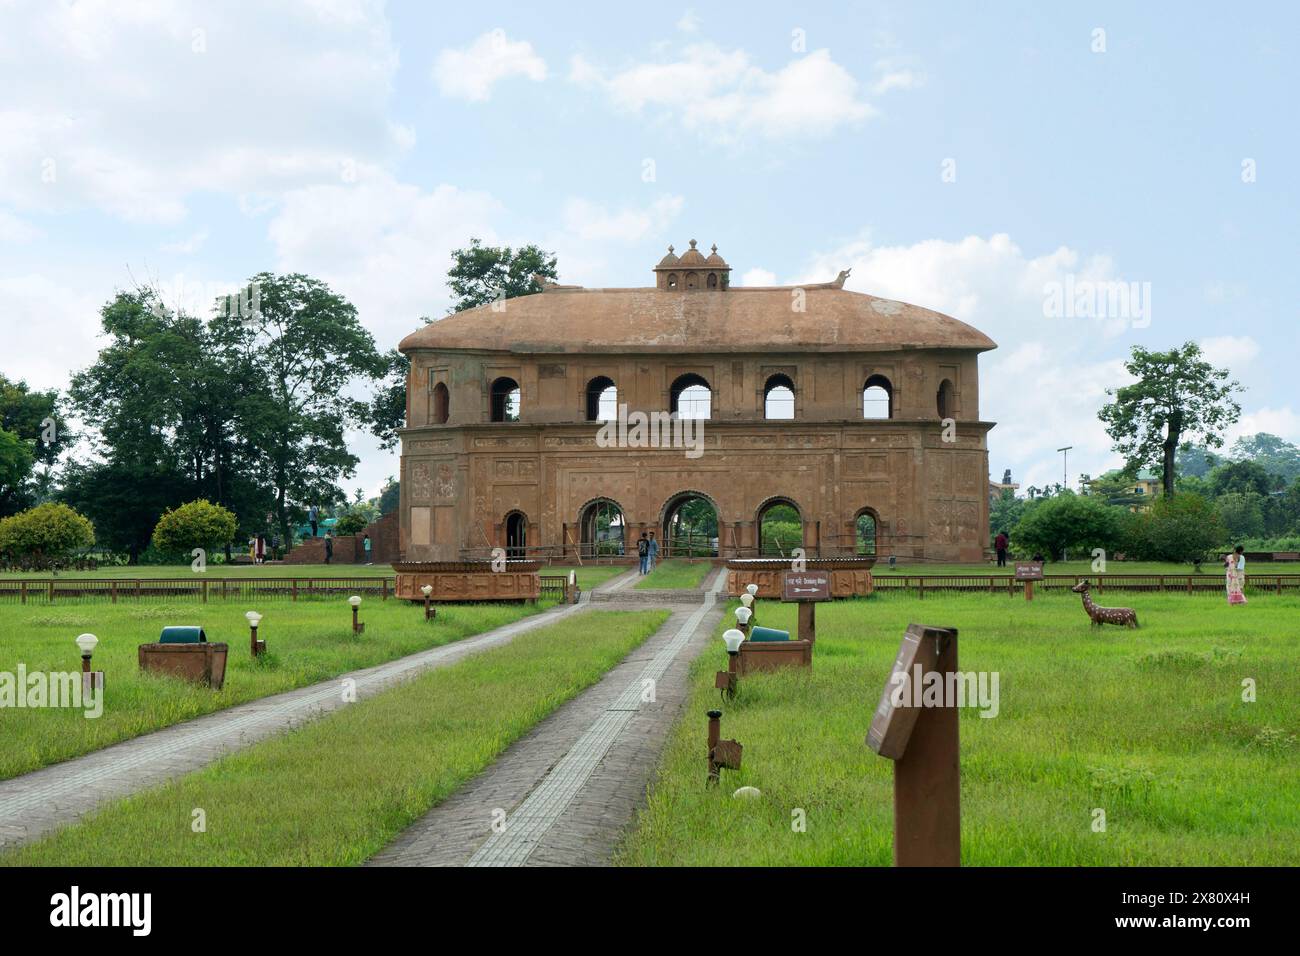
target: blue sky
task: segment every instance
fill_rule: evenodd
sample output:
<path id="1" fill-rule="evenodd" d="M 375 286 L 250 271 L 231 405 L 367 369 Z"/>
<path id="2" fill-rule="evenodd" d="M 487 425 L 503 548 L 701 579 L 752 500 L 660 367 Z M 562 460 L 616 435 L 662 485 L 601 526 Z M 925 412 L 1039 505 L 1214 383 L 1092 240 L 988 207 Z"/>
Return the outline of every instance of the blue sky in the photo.
<path id="1" fill-rule="evenodd" d="M 536 242 L 558 252 L 562 282 L 640 286 L 667 244 L 717 243 L 741 283 L 820 281 L 851 265 L 850 288 L 934 307 L 978 326 L 1001 344 L 982 360 L 982 418 L 1000 422 L 990 435 L 990 471 L 1038 484 L 1060 479 L 1059 445 L 1074 444 L 1070 472 L 1098 472 L 1117 463 L 1095 414 L 1132 343 L 1164 348 L 1194 338 L 1247 385 L 1243 420 L 1227 437 L 1263 429 L 1300 442 L 1293 373 L 1298 295 L 1295 90 L 1300 16 L 1285 4 L 1241 10 L 1197 5 L 889 3 L 794 6 L 788 4 L 612 5 L 442 5 L 319 0 L 312 3 L 0 4 L 0 290 L 9 306 L 0 317 L 0 372 L 63 388 L 69 371 L 93 360 L 98 306 L 117 289 L 147 278 L 179 300 L 200 299 L 262 269 L 309 271 L 351 298 L 383 348 L 449 304 L 443 280 L 449 251 L 473 235 L 504 243 Z M 1134 283 L 1150 295 L 1144 315 L 1048 316 L 1045 289 L 1065 283 Z M 357 434 L 362 467 L 345 485 L 373 491 L 398 465 Z"/>

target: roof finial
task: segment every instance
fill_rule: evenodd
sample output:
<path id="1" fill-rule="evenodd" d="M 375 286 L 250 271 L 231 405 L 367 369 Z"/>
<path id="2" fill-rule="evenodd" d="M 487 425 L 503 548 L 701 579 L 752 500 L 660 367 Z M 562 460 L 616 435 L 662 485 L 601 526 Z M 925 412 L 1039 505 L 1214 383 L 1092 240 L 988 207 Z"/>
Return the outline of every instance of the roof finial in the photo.
<path id="1" fill-rule="evenodd" d="M 689 242 L 691 249 L 695 249 L 697 242 L 695 239 L 690 239 Z"/>
<path id="2" fill-rule="evenodd" d="M 668 250 L 669 254 L 674 252 L 674 247 L 671 243 L 668 246 Z"/>

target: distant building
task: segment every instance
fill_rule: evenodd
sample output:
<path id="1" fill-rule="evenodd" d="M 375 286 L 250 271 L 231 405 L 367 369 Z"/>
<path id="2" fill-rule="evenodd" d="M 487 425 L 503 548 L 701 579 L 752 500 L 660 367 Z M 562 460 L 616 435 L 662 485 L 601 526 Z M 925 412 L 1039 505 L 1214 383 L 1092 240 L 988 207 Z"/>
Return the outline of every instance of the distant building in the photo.
<path id="1" fill-rule="evenodd" d="M 1135 512 L 1145 510 L 1150 507 L 1150 503 L 1160 496 L 1163 491 L 1163 477 L 1149 469 L 1143 469 L 1138 474 L 1132 485 L 1132 495 L 1137 496 L 1142 500 L 1129 505 L 1129 510 Z"/>
<path id="2" fill-rule="evenodd" d="M 1020 487 L 1019 483 L 1013 482 L 1009 480 L 1010 476 L 1007 471 L 1002 482 L 989 481 L 988 486 L 989 504 L 991 509 L 1002 499 L 1004 492 L 1011 491 L 1013 495 Z"/>

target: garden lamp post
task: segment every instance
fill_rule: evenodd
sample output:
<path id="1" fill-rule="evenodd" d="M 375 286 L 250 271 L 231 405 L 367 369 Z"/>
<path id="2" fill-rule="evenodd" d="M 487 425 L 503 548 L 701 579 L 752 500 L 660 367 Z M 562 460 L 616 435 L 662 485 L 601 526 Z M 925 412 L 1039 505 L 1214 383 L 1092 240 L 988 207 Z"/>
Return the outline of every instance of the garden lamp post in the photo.
<path id="1" fill-rule="evenodd" d="M 425 621 L 433 620 L 436 613 L 434 609 L 431 608 L 430 601 L 433 589 L 431 585 L 427 584 L 420 588 L 424 598 Z"/>
<path id="2" fill-rule="evenodd" d="M 750 611 L 752 616 L 755 612 L 755 597 L 752 592 L 748 591 L 741 595 L 740 599 L 742 606 Z M 755 626 L 758 624 L 755 616 L 750 623 Z M 756 589 L 755 585 L 748 586 Z"/>
<path id="3" fill-rule="evenodd" d="M 94 634 L 84 633 L 75 638 L 75 642 L 81 651 L 82 665 L 82 686 L 83 694 L 90 694 L 97 688 L 102 691 L 104 684 L 104 672 L 92 672 L 91 667 L 92 654 L 98 643 L 98 639 Z"/>
<path id="4" fill-rule="evenodd" d="M 739 652 L 741 645 L 745 639 L 745 634 L 740 630 L 732 628 L 726 631 L 722 637 L 728 654 L 728 670 L 717 672 L 715 676 L 715 686 L 723 693 L 726 698 L 734 698 L 738 681 L 737 666 Z"/>
<path id="5" fill-rule="evenodd" d="M 254 611 L 250 611 L 244 614 L 250 628 L 250 647 L 251 655 L 256 658 L 265 651 L 265 641 L 258 638 L 258 627 L 263 615 Z"/>
<path id="6" fill-rule="evenodd" d="M 353 628 L 354 634 L 363 634 L 365 625 L 359 621 L 358 615 L 361 602 L 361 597 L 354 595 L 347 600 L 352 609 Z"/>
<path id="7" fill-rule="evenodd" d="M 737 627 L 744 637 L 748 638 L 749 624 L 753 611 L 748 607 L 743 606 L 736 609 L 735 614 L 737 621 Z"/>

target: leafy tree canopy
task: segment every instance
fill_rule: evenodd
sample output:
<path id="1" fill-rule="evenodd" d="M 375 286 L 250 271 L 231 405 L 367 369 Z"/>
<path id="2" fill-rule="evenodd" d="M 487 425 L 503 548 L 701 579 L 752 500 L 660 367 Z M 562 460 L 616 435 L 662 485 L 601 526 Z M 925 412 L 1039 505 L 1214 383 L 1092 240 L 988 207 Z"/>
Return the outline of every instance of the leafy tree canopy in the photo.
<path id="1" fill-rule="evenodd" d="M 1222 432 L 1240 417 L 1241 407 L 1232 395 L 1243 390 L 1237 381 L 1230 380 L 1228 371 L 1216 368 L 1204 360 L 1198 344 L 1191 340 L 1181 347 L 1161 352 L 1134 346 L 1124 368 L 1137 380 L 1131 384 L 1106 391 L 1114 399 L 1098 412 L 1118 453 L 1124 456 L 1127 468 L 1132 474 L 1146 466 L 1162 469 L 1164 496 L 1173 496 L 1175 489 L 1175 454 L 1182 442 L 1197 437 L 1207 446 L 1222 447 Z"/>
<path id="2" fill-rule="evenodd" d="M 454 311 L 460 311 L 489 303 L 499 298 L 510 298 L 540 292 L 542 287 L 535 277 L 540 275 L 553 280 L 558 278 L 556 256 L 530 244 L 515 250 L 508 246 L 502 247 L 484 246 L 478 238 L 471 238 L 469 247 L 454 250 L 452 254 L 453 264 L 448 273 L 448 285 L 455 296 Z"/>
<path id="3" fill-rule="evenodd" d="M 47 569 L 83 550 L 90 548 L 95 542 L 94 530 L 90 521 L 63 503 L 48 502 L 18 514 L 0 520 L 0 555 L 4 555 L 7 561 L 35 569 Z"/>
<path id="4" fill-rule="evenodd" d="M 159 520 L 152 535 L 153 544 L 161 553 L 169 555 L 187 555 L 197 548 L 209 551 L 230 544 L 235 538 L 238 523 L 235 514 L 202 498 L 165 512 Z"/>

